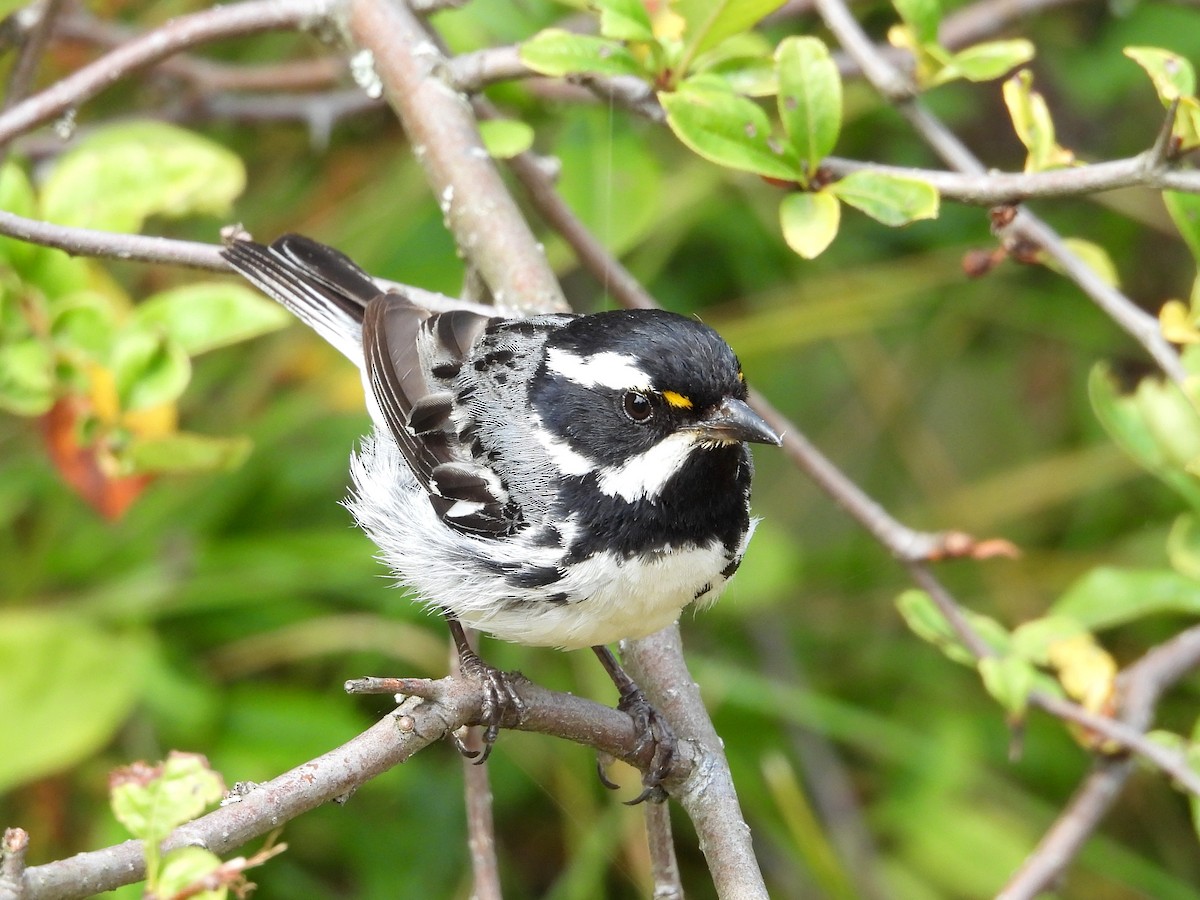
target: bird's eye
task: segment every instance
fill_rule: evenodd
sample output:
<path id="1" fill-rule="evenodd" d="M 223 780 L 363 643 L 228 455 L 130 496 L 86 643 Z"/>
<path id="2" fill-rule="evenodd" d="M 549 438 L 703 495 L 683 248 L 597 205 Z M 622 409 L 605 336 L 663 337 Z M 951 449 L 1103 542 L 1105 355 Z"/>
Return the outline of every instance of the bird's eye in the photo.
<path id="1" fill-rule="evenodd" d="M 649 400 L 644 394 L 634 391 L 629 391 L 624 394 L 623 401 L 623 408 L 626 415 L 635 422 L 645 422 L 650 418 L 653 412 L 652 406 Z"/>

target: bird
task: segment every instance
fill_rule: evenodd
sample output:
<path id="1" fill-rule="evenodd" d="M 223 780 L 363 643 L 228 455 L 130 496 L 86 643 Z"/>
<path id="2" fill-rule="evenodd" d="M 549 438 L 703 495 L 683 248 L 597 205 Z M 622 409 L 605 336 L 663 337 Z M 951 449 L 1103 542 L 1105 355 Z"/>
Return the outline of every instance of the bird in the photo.
<path id="1" fill-rule="evenodd" d="M 638 800 L 659 799 L 674 747 L 673 734 L 607 645 L 645 636 L 677 621 L 684 607 L 713 603 L 738 568 L 757 522 L 749 513 L 753 464 L 747 443 L 779 445 L 782 437 L 749 404 L 744 372 L 734 352 L 717 332 L 697 319 L 656 308 L 507 317 L 462 309 L 431 313 L 393 287 L 383 288 L 344 253 L 299 234 L 285 234 L 266 246 L 240 235 L 228 238 L 220 252 L 233 269 L 308 325 L 360 369 L 372 428 L 351 458 L 352 489 L 345 505 L 378 548 L 380 558 L 424 605 L 446 617 L 463 672 L 479 676 L 483 687 L 484 760 L 506 715 L 521 705 L 510 677 L 486 664 L 468 642 L 463 626 L 516 644 L 593 650 L 619 690 L 618 708 L 630 713 L 643 740 L 656 745 Z"/>

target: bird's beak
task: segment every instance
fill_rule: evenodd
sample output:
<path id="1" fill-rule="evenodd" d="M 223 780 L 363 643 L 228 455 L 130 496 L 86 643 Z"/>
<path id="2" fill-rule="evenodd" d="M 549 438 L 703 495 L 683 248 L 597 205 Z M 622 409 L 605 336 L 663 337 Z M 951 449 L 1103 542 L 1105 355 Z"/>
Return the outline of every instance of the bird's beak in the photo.
<path id="1" fill-rule="evenodd" d="M 703 439 L 727 443 L 742 441 L 780 445 L 783 438 L 759 415 L 744 401 L 732 398 L 726 398 L 694 424 L 693 428 Z"/>

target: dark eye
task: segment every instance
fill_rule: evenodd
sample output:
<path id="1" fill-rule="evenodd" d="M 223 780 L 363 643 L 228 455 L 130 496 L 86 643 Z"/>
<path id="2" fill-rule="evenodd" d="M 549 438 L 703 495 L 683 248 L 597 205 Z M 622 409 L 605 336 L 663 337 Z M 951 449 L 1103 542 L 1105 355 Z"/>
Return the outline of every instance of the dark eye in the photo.
<path id="1" fill-rule="evenodd" d="M 653 410 L 650 401 L 644 394 L 634 391 L 629 391 L 624 394 L 623 401 L 623 409 L 627 416 L 635 422 L 645 422 L 652 416 Z"/>

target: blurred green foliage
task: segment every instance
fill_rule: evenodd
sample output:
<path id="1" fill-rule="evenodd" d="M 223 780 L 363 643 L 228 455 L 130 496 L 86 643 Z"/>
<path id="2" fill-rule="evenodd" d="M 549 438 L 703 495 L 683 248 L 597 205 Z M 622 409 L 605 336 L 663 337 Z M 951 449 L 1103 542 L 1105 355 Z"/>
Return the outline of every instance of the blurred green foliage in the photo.
<path id="1" fill-rule="evenodd" d="M 1139 349 L 1059 275 L 1006 262 L 973 282 L 961 273 L 964 253 L 991 245 L 986 212 L 944 203 L 938 218 L 895 229 L 849 214 L 820 258 L 802 261 L 779 235 L 780 192 L 753 175 L 728 173 L 689 152 L 671 134 L 609 107 L 542 102 L 527 85 L 499 85 L 492 98 L 535 129 L 535 148 L 564 160 L 561 188 L 574 208 L 669 309 L 701 315 L 736 346 L 749 378 L 872 495 L 913 526 L 1004 536 L 1022 547 L 1021 560 L 946 564 L 938 572 L 968 606 L 1009 630 L 1054 611 L 1099 616 L 1091 597 L 1115 599 L 1103 646 L 1121 664 L 1195 619 L 1192 498 L 1147 475 L 1108 437 L 1136 414 L 1113 386 L 1130 387 L 1150 369 Z M 33 865 L 127 837 L 108 811 L 107 772 L 137 759 L 160 760 L 172 749 L 203 752 L 227 782 L 267 779 L 344 741 L 390 709 L 386 700 L 345 697 L 342 680 L 361 674 L 440 674 L 445 668 L 444 626 L 405 601 L 342 509 L 348 453 L 367 425 L 356 372 L 312 335 L 296 327 L 192 359 L 177 415 L 190 434 L 249 438 L 254 448 L 236 470 L 160 476 L 117 521 L 104 521 L 59 481 L 34 419 L 4 415 L 0 428 L 0 822 L 29 829 Z M 1004 708 L 988 699 L 978 678 L 911 634 L 894 604 L 909 583 L 895 563 L 777 453 L 757 449 L 756 508 L 764 520 L 738 577 L 718 607 L 682 622 L 690 662 L 721 732 L 774 897 L 855 896 L 874 883 L 880 897 L 988 897 L 1019 865 L 1089 768 L 1089 756 L 1058 723 L 1035 714 L 1012 761 Z M 260 238 L 297 230 L 338 246 L 379 276 L 455 293 L 463 270 L 397 125 L 382 112 L 343 123 L 320 153 L 298 123 L 197 129 L 244 160 L 248 184 L 232 213 Z M 347 805 L 320 809 L 284 829 L 289 850 L 257 872 L 258 897 L 466 897 L 469 892 L 459 759 L 450 746 L 435 747 L 359 791 Z M 643 897 L 649 889 L 639 811 L 623 808 L 596 782 L 588 750 L 533 736 L 505 732 L 490 762 L 501 865 L 508 897 Z M 1178 4 L 1074 4 L 1019 23 L 1039 51 L 1029 67 L 1054 119 L 1053 139 L 1085 160 L 1134 154 L 1152 144 L 1163 115 L 1152 84 L 1121 48 L 1152 45 L 1200 61 L 1200 12 Z M 1137 775 L 1059 891 L 1064 898 L 1195 897 L 1200 861 L 1186 800 L 1155 774 Z M 1149 308 L 1191 294 L 1197 266 L 1155 192 L 1134 190 L 1037 205 L 1055 228 L 1105 248 L 1127 293 Z M 997 83 L 949 83 L 932 90 L 927 101 L 992 166 L 1018 171 L 1027 160 Z M 862 160 L 936 166 L 930 152 L 860 82 L 847 83 L 837 154 Z M 545 0 L 481 0 L 433 19 L 456 50 L 524 39 L 555 22 L 561 9 Z M 484 642 L 487 658 L 542 683 L 611 702 L 611 688 L 591 657 Z M 194 278 L 186 272 L 115 263 L 87 271 L 133 302 L 137 320 L 156 321 Z M 322 51 L 310 38 L 278 35 L 222 44 L 215 53 L 228 62 L 260 62 Z M 228 216 L 193 206 L 190 218 L 167 221 L 162 205 L 119 215 L 151 215 L 148 231 L 211 241 Z M 855 844 L 855 819 L 821 810 L 814 788 L 846 779 L 871 845 L 857 858 L 832 849 Z M 576 271 L 562 243 L 546 234 L 547 250 L 578 310 L 605 306 L 604 290 Z M 1191 736 L 1200 686 L 1194 677 L 1167 698 L 1158 725 Z M 689 896 L 712 895 L 687 821 L 674 820 Z M 103 12 L 144 26 L 201 4 L 107 4 Z M 84 129 L 146 99 L 123 87 L 79 111 Z M 898 20 L 885 3 L 855 7 L 879 38 Z M 823 34 L 815 18 L 767 27 L 772 46 L 789 33 Z M 34 283 L 33 252 L 5 240 L 0 249 Z M 934 55 L 920 4 L 906 4 L 916 40 Z M 0 196 L 34 202 L 5 169 Z M 1152 604 L 1155 615 L 1128 615 L 1119 598 Z M 51 53 L 46 79 L 67 70 L 69 58 Z M 50 274 L 87 286 L 61 259 Z M 91 204 L 116 216 L 103 191 Z"/>

